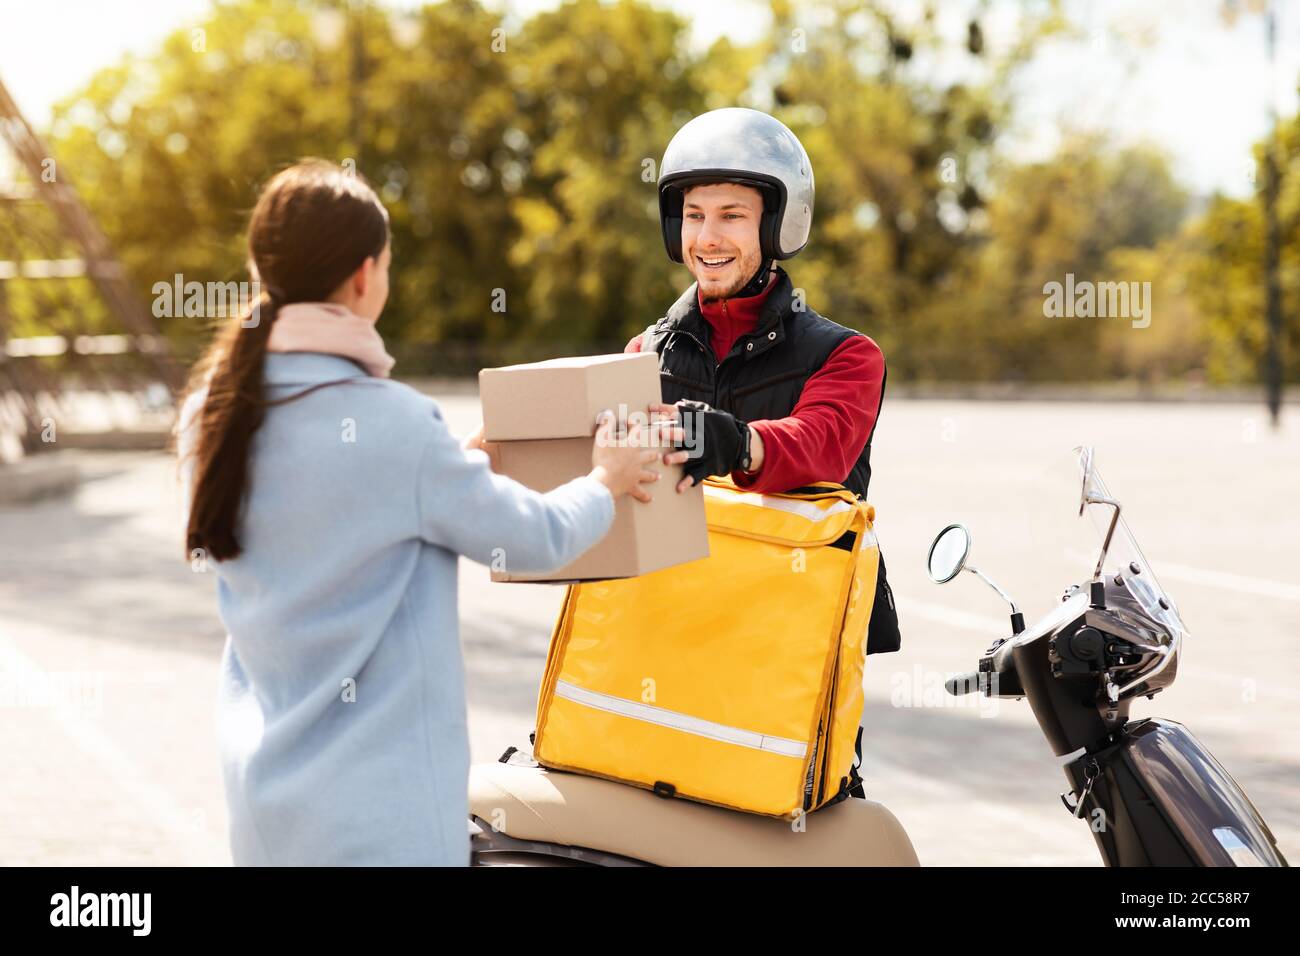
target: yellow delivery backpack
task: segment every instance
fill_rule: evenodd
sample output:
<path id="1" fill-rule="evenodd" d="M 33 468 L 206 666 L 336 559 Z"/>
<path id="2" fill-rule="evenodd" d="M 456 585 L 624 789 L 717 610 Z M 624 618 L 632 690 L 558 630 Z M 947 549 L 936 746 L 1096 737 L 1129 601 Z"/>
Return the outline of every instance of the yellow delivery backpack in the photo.
<path id="1" fill-rule="evenodd" d="M 782 494 L 747 493 L 725 478 L 708 478 L 704 489 L 710 556 L 633 578 L 570 584 L 552 635 L 538 706 L 533 758 L 544 767 L 580 772 L 728 808 L 786 818 L 862 792 L 854 761 L 863 702 L 862 680 L 867 630 L 875 595 L 879 553 L 873 530 L 874 508 L 839 483 L 823 482 Z"/>

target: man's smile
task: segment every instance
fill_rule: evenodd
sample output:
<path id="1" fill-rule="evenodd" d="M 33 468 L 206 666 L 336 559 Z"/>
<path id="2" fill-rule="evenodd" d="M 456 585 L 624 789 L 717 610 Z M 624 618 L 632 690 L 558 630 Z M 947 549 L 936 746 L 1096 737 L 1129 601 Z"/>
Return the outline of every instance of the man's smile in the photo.
<path id="1" fill-rule="evenodd" d="M 697 254 L 696 261 L 706 273 L 713 272 L 718 272 L 724 269 L 728 266 L 735 260 L 735 256 L 724 256 L 714 255 L 704 256 Z"/>

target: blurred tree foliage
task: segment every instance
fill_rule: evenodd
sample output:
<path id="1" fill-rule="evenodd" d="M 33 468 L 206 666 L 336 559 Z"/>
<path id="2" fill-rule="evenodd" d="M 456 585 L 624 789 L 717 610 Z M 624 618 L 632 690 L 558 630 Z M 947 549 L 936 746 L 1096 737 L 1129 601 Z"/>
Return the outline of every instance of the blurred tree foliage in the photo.
<path id="1" fill-rule="evenodd" d="M 937 297 L 921 308 L 917 322 L 927 329 L 916 352 L 921 377 L 953 377 L 953 369 L 974 380 L 1107 380 L 1130 372 L 1102 342 L 1147 336 L 1157 323 L 1139 331 L 1122 318 L 1046 317 L 1043 288 L 1050 282 L 1065 283 L 1071 274 L 1076 282 L 1141 282 L 1151 277 L 1130 268 L 1137 252 L 1151 249 L 1160 239 L 1175 232 L 1187 202 L 1160 155 L 1142 147 L 1110 152 L 1100 139 L 1068 140 L 1049 162 L 1007 166 L 996 173 L 996 186 L 985 210 L 985 224 L 975 248 L 961 260 L 961 270 L 948 295 Z M 1164 300 L 1153 287 L 1156 317 L 1163 321 Z M 1165 361 L 1161 353 L 1146 357 L 1157 363 Z"/>
<path id="2" fill-rule="evenodd" d="M 1023 380 L 1207 378 L 1216 382 L 1255 381 L 1263 334 L 1258 202 L 1216 197 L 1195 216 L 1164 155 L 1150 148 L 1115 149 L 1101 139 L 1069 138 L 1048 162 L 1018 162 L 1003 145 L 1014 110 L 1011 79 L 1047 38 L 1071 30 L 1055 0 L 1025 4 L 1012 43 L 986 43 L 978 0 L 969 3 L 970 23 L 955 46 L 930 2 L 903 19 L 895 3 L 771 0 L 772 30 L 755 45 L 692 45 L 686 19 L 640 0 L 572 0 L 523 20 L 504 18 L 473 0 L 446 0 L 407 13 L 356 0 L 224 0 L 202 24 L 173 34 L 154 55 L 108 68 L 57 109 L 49 139 L 148 301 L 159 280 L 234 280 L 244 276 L 243 227 L 258 187 L 273 171 L 307 154 L 353 163 L 380 191 L 393 216 L 394 291 L 380 328 L 405 356 L 403 370 L 471 371 L 479 364 L 616 347 L 663 312 L 691 278 L 664 255 L 657 218 L 656 165 L 675 129 L 701 111 L 731 104 L 770 110 L 799 134 L 815 162 L 818 201 L 812 242 L 787 268 L 814 308 L 879 340 L 897 380 Z M 1153 324 L 1138 331 L 1122 320 L 1045 317 L 1044 284 L 1076 280 L 1152 282 Z M 1292 122 L 1283 136 L 1284 296 L 1293 340 L 1296 334 L 1300 129 Z M 163 319 L 165 330 L 190 353 L 206 332 L 194 319 Z M 1298 378 L 1294 348 L 1287 377 Z"/>
<path id="3" fill-rule="evenodd" d="M 1259 201 L 1214 196 L 1203 215 L 1185 229 L 1183 253 L 1174 266 L 1198 306 L 1206 345 L 1206 373 L 1211 381 L 1260 381 L 1266 336 L 1264 300 L 1264 213 Z M 1294 382 L 1300 379 L 1300 160 L 1300 117 L 1281 124 L 1274 147 L 1279 166 L 1278 216 L 1281 239 L 1279 271 L 1287 347 L 1283 350 L 1285 381 Z M 1263 142 L 1255 148 L 1256 168 L 1263 170 Z"/>

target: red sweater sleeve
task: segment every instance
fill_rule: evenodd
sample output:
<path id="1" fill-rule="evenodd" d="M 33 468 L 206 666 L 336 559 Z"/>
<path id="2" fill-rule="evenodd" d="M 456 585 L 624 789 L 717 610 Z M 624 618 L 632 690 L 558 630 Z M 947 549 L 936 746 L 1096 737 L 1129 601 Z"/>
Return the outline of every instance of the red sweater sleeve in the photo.
<path id="1" fill-rule="evenodd" d="M 654 328 L 654 323 L 652 323 L 644 331 L 632 337 L 625 347 L 624 353 L 635 353 L 643 351 L 644 336 Z"/>
<path id="2" fill-rule="evenodd" d="M 748 422 L 759 433 L 764 445 L 764 461 L 759 473 L 750 477 L 738 469 L 730 475 L 739 487 L 758 492 L 781 492 L 817 481 L 844 481 L 875 427 L 884 379 L 884 356 L 874 341 L 865 335 L 854 335 L 844 341 L 806 382 L 791 415 L 780 419 Z"/>

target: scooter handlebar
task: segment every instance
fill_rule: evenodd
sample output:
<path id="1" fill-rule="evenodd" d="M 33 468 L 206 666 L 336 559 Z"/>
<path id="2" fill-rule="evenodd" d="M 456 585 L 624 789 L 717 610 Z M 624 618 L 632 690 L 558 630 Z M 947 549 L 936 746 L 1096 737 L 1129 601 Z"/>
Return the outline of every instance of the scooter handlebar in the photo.
<path id="1" fill-rule="evenodd" d="M 976 671 L 956 676 L 946 681 L 945 687 L 948 693 L 954 696 L 960 696 L 981 691 L 980 672 Z"/>

